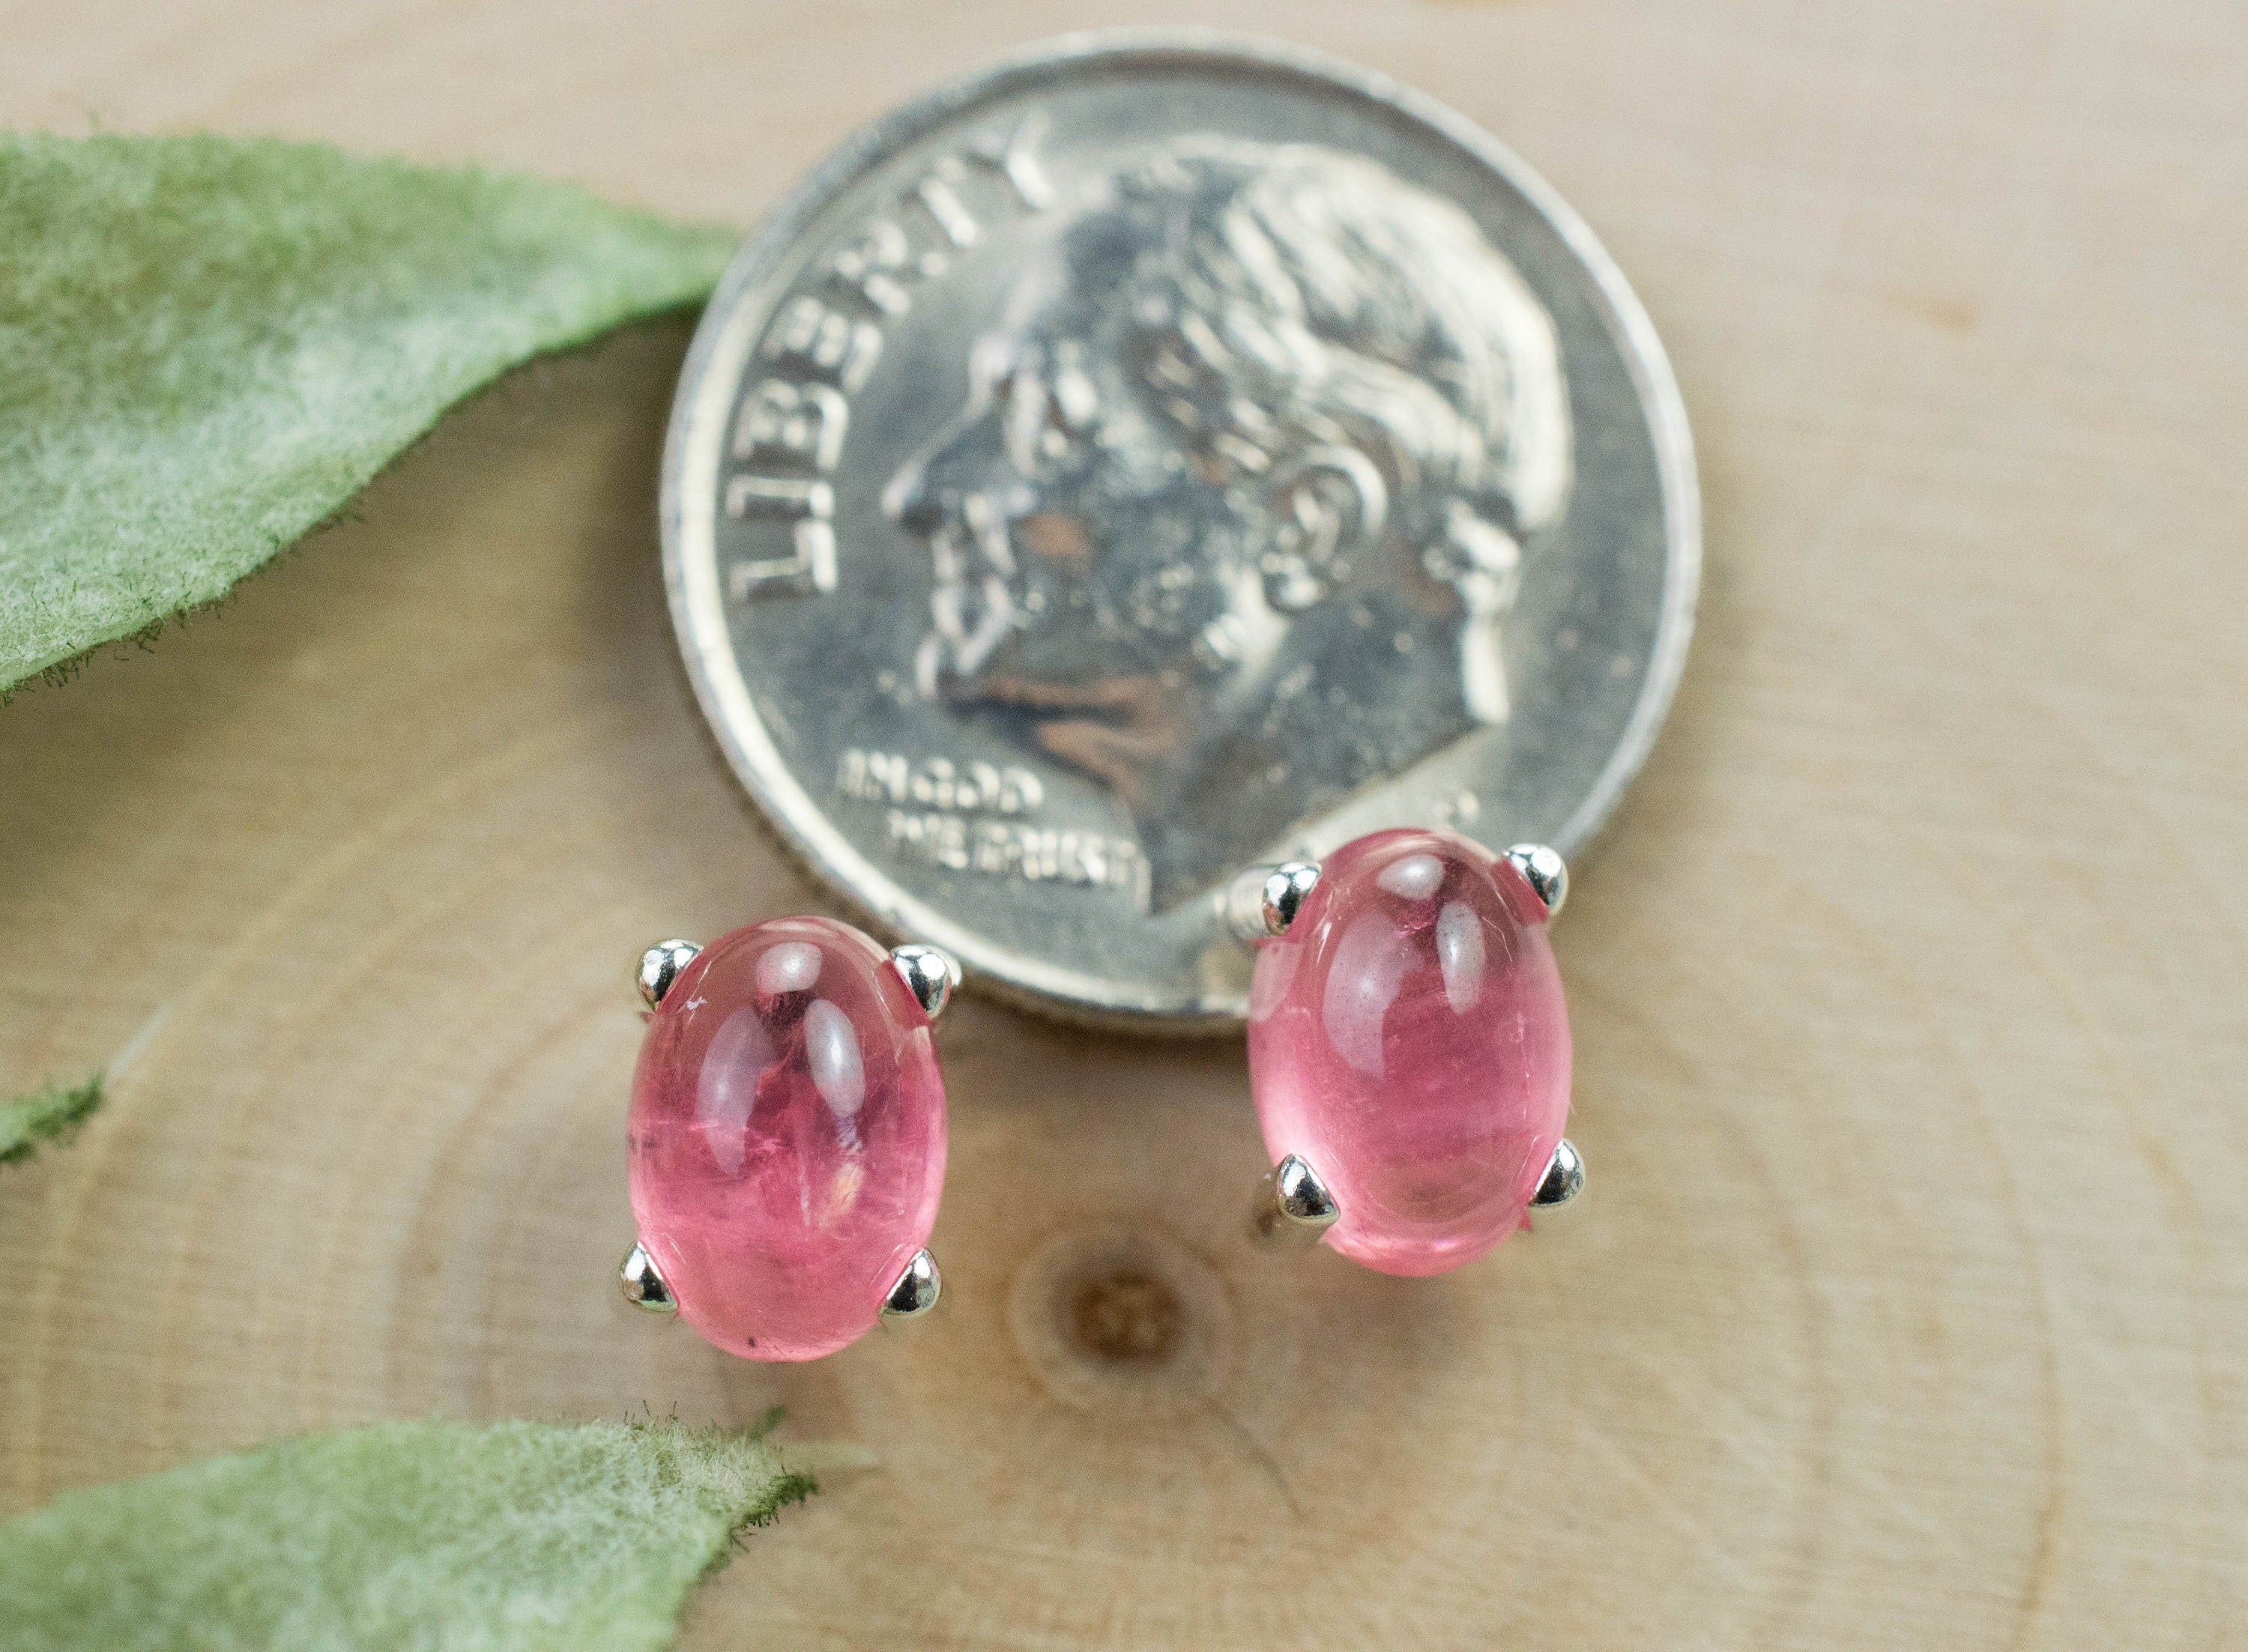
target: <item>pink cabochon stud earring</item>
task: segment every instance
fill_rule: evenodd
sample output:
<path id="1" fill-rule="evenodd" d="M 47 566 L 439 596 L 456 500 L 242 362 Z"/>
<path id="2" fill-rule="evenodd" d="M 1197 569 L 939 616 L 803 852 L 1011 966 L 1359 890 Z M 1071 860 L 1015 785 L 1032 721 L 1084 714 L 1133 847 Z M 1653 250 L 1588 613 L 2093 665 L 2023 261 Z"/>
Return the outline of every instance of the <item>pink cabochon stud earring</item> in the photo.
<path id="1" fill-rule="evenodd" d="M 931 947 L 883 948 L 856 929 L 822 916 L 798 916 L 748 924 L 699 949 L 683 941 L 663 942 L 643 955 L 637 982 L 651 1014 L 633 1084 L 628 1134 L 628 1186 L 639 1238 L 620 1269 L 623 1292 L 637 1306 L 680 1315 L 719 1349 L 755 1361 L 808 1361 L 849 1345 L 880 1321 L 916 1318 L 936 1304 L 942 1280 L 927 1245 L 940 1202 L 946 1161 L 946 1099 L 931 1026 L 960 978 L 957 964 Z"/>
<path id="2" fill-rule="evenodd" d="M 1228 892 L 1233 926 L 1256 946 L 1248 1034 L 1251 1092 L 1265 1144 L 1275 1162 L 1258 1206 L 1258 1228 L 1269 1237 L 1317 1238 L 1371 1268 L 1401 1276 L 1439 1273 L 1481 1257 L 1527 1223 L 1530 1210 L 1562 1203 L 1583 1188 L 1583 1162 L 1562 1134 L 1570 1105 L 1571 1044 L 1566 1009 L 1546 926 L 1566 895 L 1566 868 L 1553 850 L 1525 844 L 1498 856 L 1451 833 L 1399 828 L 1348 841 L 1318 865 L 1299 862 L 1245 873 Z"/>

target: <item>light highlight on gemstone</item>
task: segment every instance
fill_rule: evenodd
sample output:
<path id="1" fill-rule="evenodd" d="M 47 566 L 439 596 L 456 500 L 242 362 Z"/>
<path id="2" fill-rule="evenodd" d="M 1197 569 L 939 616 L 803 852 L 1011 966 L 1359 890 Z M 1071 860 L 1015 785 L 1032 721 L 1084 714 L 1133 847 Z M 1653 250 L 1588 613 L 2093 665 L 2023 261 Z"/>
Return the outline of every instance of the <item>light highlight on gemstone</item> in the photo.
<path id="1" fill-rule="evenodd" d="M 1568 1110 L 1571 1050 L 1566 1007 L 1539 900 L 1516 868 L 1463 838 L 1409 828 L 1375 833 L 1343 846 L 1323 861 L 1318 882 L 1284 936 L 1260 943 L 1251 994 L 1250 1058 L 1253 1093 L 1268 1152 L 1275 1162 L 1293 1153 L 1315 1168 L 1341 1210 L 1324 1242 L 1383 1272 L 1415 1275 L 1440 1272 L 1484 1254 L 1525 1223 L 1528 1203 L 1562 1134 Z"/>

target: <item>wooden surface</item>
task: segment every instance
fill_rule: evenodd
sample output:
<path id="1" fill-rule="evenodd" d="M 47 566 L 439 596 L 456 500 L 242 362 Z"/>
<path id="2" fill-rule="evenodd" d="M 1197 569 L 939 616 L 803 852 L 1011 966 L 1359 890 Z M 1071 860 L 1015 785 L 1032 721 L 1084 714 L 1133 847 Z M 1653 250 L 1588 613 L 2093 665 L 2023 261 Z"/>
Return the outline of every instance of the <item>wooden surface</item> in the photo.
<path id="1" fill-rule="evenodd" d="M 1700 637 L 1669 732 L 1577 889 L 1559 937 L 1576 1018 L 1588 1199 L 1480 1265 L 1429 1282 L 1251 1254 L 1236 1234 L 1258 1155 L 1237 1045 L 1161 1047 L 1068 1032 L 970 1002 L 947 1025 L 955 1119 L 940 1322 L 803 1369 L 740 1365 L 622 1306 L 607 1279 L 627 1237 L 620 1110 L 638 1032 L 622 982 L 649 937 L 821 904 L 762 836 L 684 692 L 661 607 L 653 529 L 654 460 L 684 327 L 655 328 L 521 375 L 465 413 L 221 613 L 0 712 L 0 1082 L 76 1076 L 131 1052 L 103 1117 L 73 1146 L 0 1177 L 0 1515 L 98 1482 L 304 1429 L 404 1415 L 745 1417 L 782 1401 L 831 1482 L 700 1599 L 695 1648 L 2248 1648 L 2248 577 L 2247 14 L 2228 0 L 1986 5 L 1672 0 L 1477 6 L 1298 1 L 1191 9 L 1347 54 L 1425 86 L 1511 141 L 1584 211 L 1637 284 L 1673 351 L 1702 446 L 1710 556 Z M 106 3 L 0 10 L 0 120 L 58 128 L 269 131 L 534 167 L 661 209 L 745 223 L 821 150 L 925 81 L 1043 32 L 1187 10 L 1035 3 Z"/>

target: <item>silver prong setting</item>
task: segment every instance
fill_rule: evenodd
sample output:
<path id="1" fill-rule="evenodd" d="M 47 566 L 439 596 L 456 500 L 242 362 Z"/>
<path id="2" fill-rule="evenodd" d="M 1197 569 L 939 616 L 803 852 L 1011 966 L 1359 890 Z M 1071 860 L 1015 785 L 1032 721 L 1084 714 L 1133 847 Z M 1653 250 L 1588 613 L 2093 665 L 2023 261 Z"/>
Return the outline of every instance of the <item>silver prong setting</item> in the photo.
<path id="1" fill-rule="evenodd" d="M 942 1296 L 942 1278 L 933 1254 L 925 1248 L 917 1251 L 885 1294 L 880 1312 L 881 1320 L 887 1324 L 906 1323 L 919 1320 L 934 1309 Z"/>
<path id="2" fill-rule="evenodd" d="M 962 981 L 962 970 L 958 962 L 939 949 L 922 944 L 907 944 L 893 949 L 889 961 L 926 1014 L 933 1020 L 941 1015 Z"/>
<path id="3" fill-rule="evenodd" d="M 1288 1155 L 1264 1177 L 1252 1217 L 1252 1230 L 1258 1238 L 1278 1248 L 1299 1248 L 1312 1244 L 1340 1218 L 1340 1207 L 1316 1170 L 1299 1155 Z"/>
<path id="4" fill-rule="evenodd" d="M 651 1313 L 668 1315 L 677 1313 L 677 1303 L 655 1261 L 643 1244 L 635 1243 L 622 1260 L 619 1273 L 620 1288 L 626 1299 L 635 1306 Z"/>
<path id="5" fill-rule="evenodd" d="M 699 954 L 699 946 L 681 939 L 669 939 L 648 948 L 641 956 L 636 972 L 636 984 L 642 1002 L 651 1011 L 658 1007 L 682 971 Z"/>
<path id="6" fill-rule="evenodd" d="M 1274 866 L 1252 867 L 1240 874 L 1228 887 L 1224 902 L 1225 924 L 1236 938 L 1249 943 L 1285 935 L 1317 884 L 1320 869 L 1316 862 L 1293 861 Z"/>
<path id="7" fill-rule="evenodd" d="M 1559 1143 L 1531 1201 L 1532 1209 L 1546 1210 L 1567 1203 L 1583 1192 L 1586 1178 L 1584 1161 L 1573 1144 L 1565 1138 Z"/>
<path id="8" fill-rule="evenodd" d="M 1519 872 L 1544 906 L 1548 920 L 1559 915 L 1566 901 L 1569 886 L 1568 870 L 1561 854 L 1544 844 L 1517 844 L 1507 850 L 1504 858 Z"/>

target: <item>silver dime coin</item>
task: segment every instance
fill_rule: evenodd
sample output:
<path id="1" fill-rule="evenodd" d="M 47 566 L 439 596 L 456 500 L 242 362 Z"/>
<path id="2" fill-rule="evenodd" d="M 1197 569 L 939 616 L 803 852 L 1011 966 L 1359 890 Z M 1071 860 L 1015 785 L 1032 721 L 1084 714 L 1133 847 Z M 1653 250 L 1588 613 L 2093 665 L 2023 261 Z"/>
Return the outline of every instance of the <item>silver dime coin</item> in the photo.
<path id="1" fill-rule="evenodd" d="M 1698 572 L 1699 514 L 1687 426 L 1671 374 L 1645 313 L 1586 226 L 1510 153 L 1462 118 L 1385 79 L 1288 48 L 1195 34 L 1068 39 L 927 95 L 850 139 L 792 194 L 736 258 L 695 337 L 668 430 L 661 518 L 671 607 L 692 682 L 733 768 L 803 858 L 880 924 L 953 951 L 973 975 L 1070 1012 L 1183 1028 L 1244 1016 L 1251 958 L 1221 919 L 1225 886 L 1246 865 L 1317 853 L 1378 826 L 1442 823 L 1497 847 L 1529 839 L 1573 853 L 1605 819 L 1648 749 L 1683 663 Z"/>

